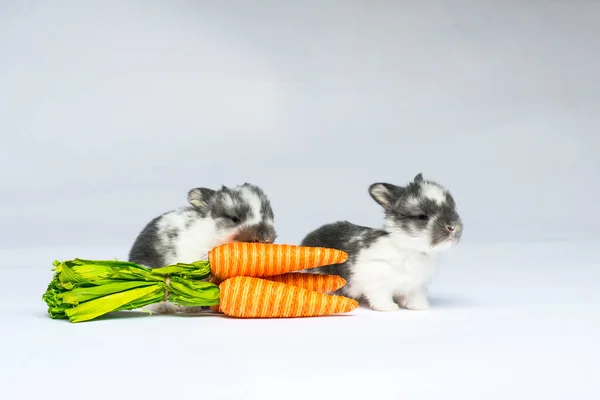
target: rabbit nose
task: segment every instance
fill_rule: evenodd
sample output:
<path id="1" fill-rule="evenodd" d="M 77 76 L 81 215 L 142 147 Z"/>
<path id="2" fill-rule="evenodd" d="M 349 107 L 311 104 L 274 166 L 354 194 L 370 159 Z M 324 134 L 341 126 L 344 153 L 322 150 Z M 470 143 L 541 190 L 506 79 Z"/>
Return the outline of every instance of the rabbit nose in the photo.
<path id="1" fill-rule="evenodd" d="M 449 225 L 448 224 L 447 229 L 450 232 L 454 232 L 455 230 L 455 226 L 451 225 Z"/>
<path id="2" fill-rule="evenodd" d="M 255 226 L 248 226 L 241 229 L 235 236 L 235 240 L 239 242 L 256 243 L 272 243 L 273 239 L 271 232 L 263 226 L 259 224 Z"/>

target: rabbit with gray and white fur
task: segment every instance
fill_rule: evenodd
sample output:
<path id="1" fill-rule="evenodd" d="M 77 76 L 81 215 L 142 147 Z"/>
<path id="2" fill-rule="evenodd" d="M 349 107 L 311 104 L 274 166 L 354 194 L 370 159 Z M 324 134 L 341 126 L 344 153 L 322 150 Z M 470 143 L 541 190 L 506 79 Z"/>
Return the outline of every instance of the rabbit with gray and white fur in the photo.
<path id="1" fill-rule="evenodd" d="M 402 307 L 413 310 L 429 309 L 428 288 L 435 274 L 437 254 L 457 245 L 463 232 L 463 223 L 457 211 L 455 200 L 447 189 L 435 182 L 424 179 L 422 174 L 418 174 L 407 186 L 399 186 L 388 183 L 374 183 L 369 188 L 370 196 L 384 209 L 384 227 L 379 229 L 357 225 L 347 221 L 341 221 L 325 225 L 309 233 L 300 244 L 306 246 L 335 248 L 347 252 L 349 257 L 345 263 L 307 270 L 307 273 L 335 274 L 344 278 L 348 283 L 336 293 L 359 300 L 366 300 L 371 309 L 379 311 L 398 311 Z"/>
<path id="2" fill-rule="evenodd" d="M 263 190 L 257 186 L 245 182 L 245 184 L 230 188 L 224 186 L 218 190 L 200 187 L 190 190 L 187 197 L 189 205 L 169 211 L 151 220 L 138 235 L 129 253 L 129 261 L 153 268 L 157 268 L 177 263 L 190 263 L 207 258 L 209 250 L 218 245 L 235 242 L 254 242 L 271 243 L 275 241 L 274 214 L 269 200 Z M 196 307 L 185 307 L 163 302 L 146 308 L 161 313 L 186 312 L 195 312 L 203 309 Z"/>

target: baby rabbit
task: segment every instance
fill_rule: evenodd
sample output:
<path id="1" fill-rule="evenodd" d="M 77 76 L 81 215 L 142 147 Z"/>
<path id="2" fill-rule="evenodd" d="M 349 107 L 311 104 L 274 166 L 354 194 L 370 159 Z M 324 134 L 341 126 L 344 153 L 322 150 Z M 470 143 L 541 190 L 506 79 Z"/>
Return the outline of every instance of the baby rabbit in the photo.
<path id="1" fill-rule="evenodd" d="M 405 308 L 415 310 L 424 310 L 429 308 L 427 288 L 434 275 L 436 254 L 459 244 L 463 229 L 463 224 L 457 212 L 455 202 L 449 191 L 439 184 L 425 179 L 419 174 L 407 186 L 402 187 L 387 183 L 374 183 L 369 188 L 370 195 L 384 210 L 384 229 L 374 229 L 342 221 L 325 225 L 309 233 L 302 241 L 302 245 L 316 247 L 320 246 L 336 248 L 347 252 L 349 256 L 346 263 L 307 270 L 308 273 L 320 273 L 340 275 L 348 282 L 338 293 L 358 300 L 365 299 L 373 310 L 384 311 L 400 311 L 399 304 Z"/>
<path id="2" fill-rule="evenodd" d="M 188 263 L 207 258 L 209 250 L 217 245 L 234 242 L 258 242 L 271 243 L 276 239 L 276 232 L 274 228 L 274 215 L 270 202 L 261 188 L 248 183 L 230 189 L 224 186 L 220 189 L 196 188 L 189 191 L 187 197 L 189 205 L 165 213 L 151 220 L 139 234 L 129 253 L 129 261 L 144 265 L 150 268 L 157 268 L 180 262 Z M 164 313 L 200 311 L 199 307 L 185 307 L 167 303 L 160 303 L 146 308 Z"/>

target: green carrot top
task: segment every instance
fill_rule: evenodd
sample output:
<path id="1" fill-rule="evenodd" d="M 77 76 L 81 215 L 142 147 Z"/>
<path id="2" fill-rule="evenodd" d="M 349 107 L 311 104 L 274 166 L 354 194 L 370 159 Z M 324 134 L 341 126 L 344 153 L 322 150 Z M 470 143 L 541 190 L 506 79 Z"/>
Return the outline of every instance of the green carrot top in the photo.
<path id="1" fill-rule="evenodd" d="M 53 262 L 55 274 L 42 298 L 46 302 L 50 316 L 56 319 L 67 318 L 72 322 L 86 321 L 110 312 L 137 309 L 147 305 L 166 300 L 189 306 L 210 306 L 219 304 L 219 287 L 209 282 L 202 281 L 210 276 L 210 263 L 203 261 L 187 264 L 180 263 L 156 269 L 152 269 L 130 262 L 111 260 L 102 261 L 79 259 Z"/>

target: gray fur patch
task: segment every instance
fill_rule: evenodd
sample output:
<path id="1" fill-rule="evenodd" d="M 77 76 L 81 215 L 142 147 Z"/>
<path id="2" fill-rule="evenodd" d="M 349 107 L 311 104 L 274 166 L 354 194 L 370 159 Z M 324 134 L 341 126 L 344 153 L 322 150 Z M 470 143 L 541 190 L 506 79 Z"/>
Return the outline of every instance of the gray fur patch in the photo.
<path id="1" fill-rule="evenodd" d="M 312 247 L 323 247 L 332 248 L 344 251 L 348 254 L 348 259 L 345 263 L 326 266 L 307 270 L 307 272 L 312 273 L 332 274 L 340 276 L 349 282 L 351 278 L 351 267 L 355 262 L 359 252 L 370 247 L 378 239 L 389 234 L 383 230 L 380 230 L 354 224 L 347 221 L 340 221 L 325 225 L 311 232 L 302 240 L 301 245 Z M 338 292 L 344 295 L 344 287 Z"/>
<path id="2" fill-rule="evenodd" d="M 274 229 L 271 223 L 267 223 L 267 220 L 274 221 L 274 214 L 272 208 L 268 199 L 264 192 L 257 186 L 246 183 L 239 188 L 230 189 L 226 187 L 221 188 L 214 196 L 209 205 L 210 210 L 209 215 L 217 221 L 217 225 L 221 228 L 233 228 L 237 226 L 242 226 L 250 220 L 259 218 L 261 222 L 254 229 L 257 237 L 264 238 L 269 238 L 274 237 Z M 260 202 L 260 209 L 252 209 L 240 188 L 250 189 L 248 190 L 257 196 Z"/>
<path id="3" fill-rule="evenodd" d="M 174 241 L 178 238 L 179 234 L 179 231 L 173 227 L 166 232 L 166 237 L 167 237 L 169 241 Z"/>
<path id="4" fill-rule="evenodd" d="M 163 253 L 155 246 L 159 241 L 158 229 L 157 224 L 161 217 L 159 216 L 150 221 L 139 234 L 134 243 L 128 255 L 128 260 L 135 263 L 143 265 L 150 268 L 157 268 L 162 267 L 164 262 Z"/>

